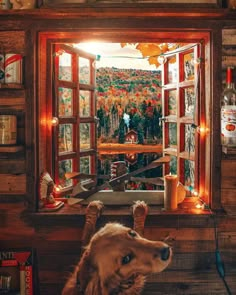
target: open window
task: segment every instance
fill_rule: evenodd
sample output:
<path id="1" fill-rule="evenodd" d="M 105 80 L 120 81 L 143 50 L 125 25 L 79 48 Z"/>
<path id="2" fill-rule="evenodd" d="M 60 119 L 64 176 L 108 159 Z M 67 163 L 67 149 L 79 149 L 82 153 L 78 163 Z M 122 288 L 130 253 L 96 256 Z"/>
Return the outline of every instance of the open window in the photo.
<path id="1" fill-rule="evenodd" d="M 97 147 L 96 95 L 95 70 L 94 63 L 96 56 L 64 44 L 78 43 L 88 41 L 94 37 L 91 31 L 91 36 L 76 34 L 68 34 L 68 41 L 64 36 L 62 41 L 58 42 L 57 34 L 40 33 L 41 52 L 46 52 L 40 60 L 40 68 L 45 70 L 39 73 L 41 89 L 39 89 L 39 115 L 41 124 L 39 130 L 39 174 L 44 170 L 48 171 L 53 177 L 57 187 L 62 190 L 64 196 L 78 181 L 65 179 L 65 173 L 75 171 L 86 174 L 97 174 Z M 210 56 L 209 47 L 209 33 L 205 32 L 191 33 L 185 33 L 184 39 L 179 31 L 178 35 L 181 43 L 186 45 L 164 55 L 162 70 L 162 116 L 161 121 L 163 133 L 163 143 L 156 146 L 163 155 L 171 156 L 171 163 L 163 165 L 163 174 L 173 173 L 178 175 L 180 180 L 188 189 L 187 197 L 193 197 L 197 193 L 207 204 L 211 204 L 211 190 L 210 167 L 206 160 L 209 155 L 210 149 L 205 148 L 210 141 L 209 136 L 206 131 L 211 125 L 205 114 L 211 100 L 209 88 L 206 92 L 206 85 L 210 80 L 210 71 L 205 66 L 205 58 Z M 140 43 L 145 40 L 143 31 L 137 36 L 125 37 L 122 32 L 117 41 L 111 33 L 101 32 L 100 39 L 107 37 L 110 42 L 124 42 Z M 160 43 L 164 40 L 173 41 L 170 33 L 160 33 L 152 34 L 151 41 L 155 43 Z M 56 126 L 51 123 L 55 116 Z M 161 192 L 159 197 L 163 199 L 163 192 Z M 179 38 L 175 36 L 175 44 Z"/>
<path id="2" fill-rule="evenodd" d="M 96 173 L 96 139 L 96 123 L 95 116 L 96 112 L 95 97 L 95 70 L 93 66 L 96 57 L 92 55 L 66 45 L 54 44 L 54 63 L 52 66 L 55 71 L 55 76 L 52 80 L 52 116 L 55 122 L 52 131 L 52 145 L 54 153 L 49 161 L 52 163 L 52 172 L 57 188 L 65 192 L 71 189 L 74 180 L 66 178 L 66 173 L 71 173 L 75 171 L 90 175 Z"/>
<path id="3" fill-rule="evenodd" d="M 205 97 L 204 90 L 199 82 L 204 79 L 204 69 L 201 63 L 203 49 L 201 44 L 190 44 L 180 48 L 175 52 L 167 54 L 165 58 L 162 73 L 162 86 L 163 84 L 162 98 L 163 118 L 162 116 L 163 132 L 163 153 L 171 156 L 170 164 L 165 173 L 169 172 L 173 174 L 177 174 L 181 183 L 186 187 L 188 196 L 198 195 L 201 182 L 201 189 L 205 187 L 204 169 L 206 136 L 207 129 L 205 123 Z"/>

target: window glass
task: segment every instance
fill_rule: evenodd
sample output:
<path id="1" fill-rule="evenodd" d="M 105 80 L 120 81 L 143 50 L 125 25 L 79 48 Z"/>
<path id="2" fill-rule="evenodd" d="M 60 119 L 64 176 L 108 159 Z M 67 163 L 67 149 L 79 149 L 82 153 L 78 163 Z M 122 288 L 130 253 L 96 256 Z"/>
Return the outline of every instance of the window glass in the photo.
<path id="1" fill-rule="evenodd" d="M 91 163 L 90 165 L 91 160 L 90 162 L 90 156 L 85 156 L 87 157 L 81 157 L 80 160 L 80 172 L 87 174 L 89 174 L 91 169 L 90 170 Z"/>
<path id="2" fill-rule="evenodd" d="M 79 103 L 80 107 L 79 108 L 79 112 L 81 117 L 87 117 L 91 115 L 90 104 L 90 100 L 91 92 L 89 91 L 80 90 L 79 93 Z"/>
<path id="3" fill-rule="evenodd" d="M 176 57 L 174 56 L 167 58 L 168 76 L 167 83 L 173 83 L 177 82 L 177 66 Z"/>
<path id="4" fill-rule="evenodd" d="M 60 185 L 64 188 L 72 185 L 72 180 L 70 180 L 66 179 L 65 174 L 67 172 L 72 172 L 73 170 L 73 163 L 72 159 L 66 159 L 68 160 L 63 160 L 58 162 L 59 176 L 59 185 Z"/>
<path id="5" fill-rule="evenodd" d="M 84 84 L 89 84 L 91 83 L 90 74 L 90 63 L 89 59 L 83 58 L 84 57 L 79 57 L 79 83 Z"/>
<path id="6" fill-rule="evenodd" d="M 168 91 L 168 105 L 169 115 L 176 115 L 177 111 L 176 106 L 177 108 L 176 101 L 176 90 L 172 90 Z"/>
<path id="7" fill-rule="evenodd" d="M 91 142 L 90 128 L 90 124 L 88 123 L 81 123 L 80 126 L 80 150 L 87 149 L 89 149 L 91 146 L 90 142 Z"/>
<path id="8" fill-rule="evenodd" d="M 191 124 L 187 124 L 183 127 L 185 127 L 185 151 L 190 152 L 188 153 L 193 152 L 195 151 L 195 129 L 191 127 Z"/>
<path id="9" fill-rule="evenodd" d="M 193 87 L 189 87 L 184 89 L 184 106 L 185 104 L 184 114 L 185 116 L 194 117 L 194 106 L 195 98 L 194 89 Z"/>
<path id="10" fill-rule="evenodd" d="M 184 160 L 184 164 L 185 180 L 185 185 L 190 193 L 192 192 L 194 188 L 195 176 L 194 177 L 195 171 L 195 165 L 193 161 L 188 160 Z"/>
<path id="11" fill-rule="evenodd" d="M 172 145 L 177 145 L 177 124 L 173 123 L 169 123 L 168 125 L 169 129 L 169 143 L 170 147 Z"/>
<path id="12" fill-rule="evenodd" d="M 63 52 L 63 53 L 59 55 L 59 72 L 58 78 L 59 80 L 68 81 L 72 81 L 72 67 L 71 62 L 72 64 L 72 58 L 71 54 L 67 53 L 68 52 Z"/>
<path id="13" fill-rule="evenodd" d="M 59 149 L 59 153 L 65 152 L 69 152 L 73 150 L 73 125 L 71 124 L 60 124 L 59 127 L 58 139 Z"/>
<path id="14" fill-rule="evenodd" d="M 59 87 L 58 97 L 59 103 L 59 116 L 72 116 L 73 110 L 72 105 L 73 107 L 72 101 L 73 103 L 73 90 L 69 88 L 61 87 Z"/>
<path id="15" fill-rule="evenodd" d="M 177 157 L 173 156 L 170 156 L 170 160 L 171 158 L 170 163 L 170 173 L 174 175 L 177 174 Z"/>
<path id="16" fill-rule="evenodd" d="M 183 62 L 184 68 L 184 79 L 187 80 L 193 80 L 194 78 L 194 53 L 192 52 L 190 53 L 184 54 L 184 64 Z"/>

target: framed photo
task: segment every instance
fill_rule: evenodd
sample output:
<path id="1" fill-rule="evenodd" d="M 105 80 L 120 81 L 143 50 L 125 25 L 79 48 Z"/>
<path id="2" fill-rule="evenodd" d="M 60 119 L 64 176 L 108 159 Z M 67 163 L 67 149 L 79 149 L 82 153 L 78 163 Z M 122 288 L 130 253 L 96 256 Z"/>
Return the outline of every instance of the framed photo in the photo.
<path id="1" fill-rule="evenodd" d="M 73 0 L 43 0 L 43 4 L 42 5 L 46 7 L 72 7 L 81 6 L 81 4 L 89 4 L 90 7 L 93 6 L 95 7 L 104 4 L 110 4 L 111 6 L 114 4 L 121 4 L 125 7 L 127 3 L 130 6 L 134 5 L 134 8 L 137 3 L 144 4 L 148 4 L 150 8 L 150 4 L 156 4 L 161 7 L 187 7 L 200 7 L 198 8 L 205 7 L 221 7 L 222 5 L 222 0 L 151 0 L 153 1 L 147 0 L 133 0 L 135 1 L 129 0 L 126 1 L 124 0 Z"/>

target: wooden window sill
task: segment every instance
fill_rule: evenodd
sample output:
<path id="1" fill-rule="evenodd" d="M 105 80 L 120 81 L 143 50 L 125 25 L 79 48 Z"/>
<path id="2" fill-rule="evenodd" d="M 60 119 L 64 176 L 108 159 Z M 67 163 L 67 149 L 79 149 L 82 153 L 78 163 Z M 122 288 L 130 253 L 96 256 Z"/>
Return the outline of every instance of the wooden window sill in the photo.
<path id="1" fill-rule="evenodd" d="M 212 217 L 212 211 L 210 210 L 197 209 L 194 207 L 195 201 L 188 198 L 181 204 L 180 204 L 177 210 L 169 211 L 163 210 L 163 205 L 149 205 L 149 211 L 145 225 L 147 227 L 157 226 L 162 227 L 184 227 L 193 228 L 198 227 L 202 228 L 207 227 L 213 227 L 214 223 Z M 85 214 L 87 205 L 79 204 L 70 205 L 66 204 L 60 210 L 53 212 L 47 212 L 27 213 L 27 219 L 35 225 L 56 226 L 60 225 L 67 226 L 73 226 L 83 227 L 85 219 Z M 105 205 L 101 216 L 98 221 L 98 227 L 108 222 L 120 222 L 128 226 L 132 226 L 133 223 L 131 207 L 130 205 Z M 224 214 L 224 212 L 220 211 L 216 214 Z"/>

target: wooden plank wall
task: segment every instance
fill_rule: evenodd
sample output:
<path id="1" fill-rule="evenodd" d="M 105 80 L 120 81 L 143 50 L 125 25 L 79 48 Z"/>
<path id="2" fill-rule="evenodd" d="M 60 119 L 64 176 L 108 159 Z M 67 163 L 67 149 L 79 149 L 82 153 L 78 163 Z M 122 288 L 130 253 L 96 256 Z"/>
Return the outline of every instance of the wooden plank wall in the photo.
<path id="1" fill-rule="evenodd" d="M 25 153 L 30 153 L 30 147 L 26 146 L 23 153 L 9 154 L 1 153 L 0 160 L 0 197 L 8 195 L 8 202 L 0 201 L 0 249 L 25 248 L 31 248 L 35 249 L 37 261 L 35 265 L 35 270 L 38 276 L 38 284 L 34 294 L 49 295 L 59 295 L 68 274 L 79 258 L 81 242 L 82 224 L 75 223 L 69 226 L 65 224 L 51 225 L 41 225 L 29 223 L 25 218 L 26 205 L 22 202 L 13 203 L 10 199 L 13 195 L 24 196 L 26 192 L 26 181 L 32 175 L 27 175 Z M 144 294 L 150 295 L 154 294 L 221 295 L 227 294 L 224 285 L 217 272 L 215 262 L 215 239 L 212 219 L 209 217 L 207 225 L 190 224 L 186 221 L 184 226 L 179 227 L 176 221 L 167 225 L 154 224 L 145 228 L 145 237 L 156 240 L 164 237 L 167 233 L 176 239 L 174 246 L 174 257 L 171 266 L 164 272 L 158 275 L 154 275 L 148 278 Z M 236 294 L 236 190 L 236 161 L 226 157 L 222 162 L 221 172 L 222 176 L 222 203 L 228 214 L 224 217 L 218 217 L 219 246 L 225 264 L 226 278 L 231 290 L 232 294 Z M 26 129 L 32 126 L 25 126 L 25 110 L 26 92 L 23 88 L 12 91 L 1 89 L 0 96 L 0 110 L 15 109 L 19 117 L 18 124 L 19 135 L 18 140 L 19 145 L 25 145 L 25 137 Z M 19 53 L 25 55 L 25 32 L 9 24 L 12 30 L 0 31 L 0 42 L 5 46 L 4 51 Z M 42 23 L 38 20 L 37 27 Z M 69 20 L 67 25 L 71 27 Z"/>
<path id="2" fill-rule="evenodd" d="M 157 240 L 164 238 L 167 234 L 176 240 L 173 244 L 174 255 L 173 260 L 169 268 L 161 274 L 153 275 L 148 278 L 144 294 L 148 295 L 157 294 L 178 294 L 197 295 L 201 294 L 210 295 L 222 295 L 227 294 L 224 285 L 217 272 L 215 262 L 215 234 L 213 224 L 213 218 L 209 216 L 209 220 L 205 223 L 202 223 L 199 227 L 186 221 L 185 225 L 178 229 L 177 222 L 173 218 L 170 222 L 169 226 L 149 226 L 145 228 L 145 237 L 150 239 Z M 16 248 L 22 248 L 31 247 L 35 249 L 37 261 L 35 268 L 38 278 L 38 287 L 35 294 L 47 295 L 59 295 L 65 281 L 73 267 L 79 258 L 81 242 L 82 227 L 76 224 L 68 226 L 66 225 L 49 225 L 32 226 L 23 219 L 25 207 L 23 204 L 0 204 L 0 222 L 3 225 L 0 232 L 1 249 Z M 236 252 L 236 218 L 219 218 L 219 245 L 222 257 L 225 264 L 226 279 L 231 289 L 233 295 L 236 293 L 236 266 L 235 262 Z"/>

